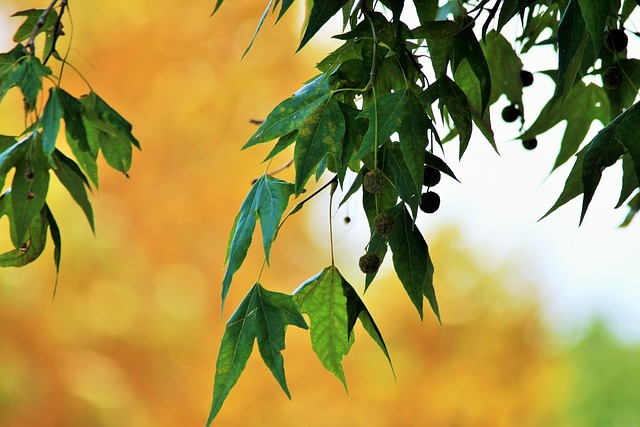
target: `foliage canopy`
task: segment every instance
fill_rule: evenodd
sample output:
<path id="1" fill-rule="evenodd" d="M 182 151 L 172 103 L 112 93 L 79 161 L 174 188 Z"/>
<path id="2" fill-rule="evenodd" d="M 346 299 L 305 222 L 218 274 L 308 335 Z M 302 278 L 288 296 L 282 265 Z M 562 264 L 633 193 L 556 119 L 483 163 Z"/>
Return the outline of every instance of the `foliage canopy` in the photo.
<path id="1" fill-rule="evenodd" d="M 637 139 L 640 108 L 636 102 L 640 80 L 640 59 L 628 57 L 628 37 L 639 35 L 626 27 L 637 5 L 633 0 L 546 0 L 448 1 L 426 0 L 330 0 L 308 2 L 299 49 L 303 48 L 333 16 L 342 16 L 341 45 L 316 64 L 319 72 L 290 97 L 277 104 L 243 147 L 274 143 L 266 162 L 293 151 L 294 182 L 283 181 L 267 171 L 255 181 L 233 224 L 226 253 L 222 293 L 223 305 L 235 275 L 245 260 L 259 220 L 265 264 L 269 265 L 271 248 L 283 224 L 320 191 L 330 191 L 332 200 L 339 186 L 344 192 L 340 205 L 360 191 L 371 237 L 359 262 L 367 289 L 373 282 L 380 265 L 389 252 L 396 274 L 422 320 L 425 297 L 439 322 L 440 314 L 433 281 L 434 271 L 427 242 L 416 224 L 417 216 L 436 212 L 440 198 L 433 190 L 442 174 L 457 179 L 443 157 L 442 144 L 458 140 L 461 158 L 478 131 L 497 152 L 489 107 L 504 96 L 511 104 L 502 111 L 502 120 L 522 123 L 518 137 L 529 150 L 536 147 L 536 137 L 565 120 L 567 125 L 553 170 L 575 157 L 575 162 L 558 199 L 545 216 L 582 194 L 582 222 L 605 169 L 621 162 L 623 173 L 618 207 L 628 204 L 627 225 L 640 208 L 640 144 Z M 125 174 L 131 166 L 133 148 L 141 148 L 129 123 L 90 88 L 84 96 L 76 97 L 61 87 L 64 67 L 73 68 L 57 48 L 69 2 L 53 0 L 47 8 L 20 11 L 12 15 L 24 21 L 14 35 L 15 48 L 0 55 L 0 102 L 11 89 L 22 92 L 25 128 L 21 135 L 0 136 L 0 191 L 9 182 L 0 199 L 0 217 L 9 217 L 9 235 L 14 248 L 0 256 L 0 266 L 23 266 L 40 257 L 49 233 L 55 245 L 54 262 L 58 270 L 61 256 L 61 233 L 46 200 L 51 170 L 94 226 L 93 213 L 88 193 L 98 186 L 97 157 L 100 152 L 109 166 Z M 354 327 L 358 319 L 391 364 L 391 358 L 379 328 L 360 296 L 335 265 L 330 217 L 331 264 L 299 286 L 291 295 L 270 291 L 258 279 L 228 321 L 217 360 L 213 401 L 207 425 L 212 423 L 242 372 L 257 340 L 261 358 L 289 397 L 282 354 L 288 325 L 310 330 L 312 347 L 323 365 L 347 387 L 342 361 L 354 343 Z M 553 46 L 558 58 L 549 58 L 550 69 L 538 72 L 553 79 L 556 90 L 533 123 L 524 123 L 523 87 L 530 86 L 535 76 L 523 68 L 521 57 L 541 46 Z M 245 55 L 269 14 L 276 14 L 276 22 L 291 9 L 294 0 L 269 0 Z M 592 140 L 584 141 L 594 120 L 604 126 Z M 326 175 L 331 176 L 307 197 L 306 189 Z M 68 147 L 58 147 L 58 136 L 63 125 Z M 511 41 L 501 32 L 516 27 L 518 35 Z M 216 1 L 214 14 L 224 1 Z"/>

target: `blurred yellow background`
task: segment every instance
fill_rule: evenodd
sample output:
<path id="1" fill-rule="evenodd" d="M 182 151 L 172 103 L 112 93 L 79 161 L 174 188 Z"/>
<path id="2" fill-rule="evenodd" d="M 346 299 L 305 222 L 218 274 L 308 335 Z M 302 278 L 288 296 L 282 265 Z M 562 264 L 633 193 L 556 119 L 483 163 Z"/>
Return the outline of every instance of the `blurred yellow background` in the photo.
<path id="1" fill-rule="evenodd" d="M 51 247 L 30 267 L 0 270 L 0 426 L 204 426 L 211 399 L 216 356 L 226 319 L 256 279 L 262 257 L 255 249 L 234 279 L 224 313 L 220 313 L 220 287 L 226 243 L 236 213 L 254 178 L 265 170 L 260 162 L 270 147 L 239 151 L 255 128 L 248 120 L 264 118 L 275 104 L 298 89 L 312 74 L 318 56 L 312 47 L 294 55 L 299 40 L 298 17 L 293 12 L 274 28 L 268 20 L 247 58 L 240 60 L 265 5 L 229 1 L 210 19 L 214 1 L 138 1 L 70 2 L 74 28 L 69 60 L 88 79 L 95 91 L 132 123 L 143 150 L 135 153 L 129 180 L 101 163 L 101 186 L 92 199 L 96 218 L 95 238 L 81 211 L 56 182 L 50 192 L 50 204 L 62 231 L 63 255 L 56 299 L 51 301 L 55 276 Z M 532 282 L 516 293 L 509 291 L 509 280 L 520 280 L 517 262 L 489 270 L 478 263 L 455 227 L 428 237 L 436 267 L 436 285 L 443 317 L 442 330 L 430 314 L 422 324 L 394 276 L 380 277 L 364 298 L 386 340 L 396 370 L 397 384 L 382 354 L 361 329 L 356 328 L 356 343 L 345 362 L 349 396 L 313 355 L 307 331 L 288 329 L 285 365 L 293 402 L 288 401 L 255 351 L 243 375 L 213 425 L 230 426 L 582 426 L 573 413 L 583 413 L 575 398 L 577 378 L 575 358 L 544 323 Z M 266 288 L 288 293 L 329 263 L 328 255 L 314 244 L 304 211 L 283 229 L 273 247 L 272 267 L 261 280 Z M 0 109 L 0 133 L 21 132 L 18 96 L 11 93 Z M 83 82 L 67 67 L 63 83 L 75 97 L 88 91 Z M 23 7 L 25 2 L 3 2 L 3 17 Z M 361 291 L 362 277 L 353 275 L 354 285 Z M 318 202 L 305 209 L 324 209 Z"/>

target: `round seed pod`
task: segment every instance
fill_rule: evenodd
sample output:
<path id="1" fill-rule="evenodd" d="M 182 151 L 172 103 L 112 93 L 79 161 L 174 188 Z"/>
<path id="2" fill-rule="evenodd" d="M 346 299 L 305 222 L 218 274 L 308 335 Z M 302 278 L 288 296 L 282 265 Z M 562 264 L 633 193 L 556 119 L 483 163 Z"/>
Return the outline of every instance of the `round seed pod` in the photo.
<path id="1" fill-rule="evenodd" d="M 536 148 L 537 146 L 537 140 L 535 137 L 530 139 L 524 140 L 522 142 L 523 147 L 528 150 L 532 150 Z"/>
<path id="2" fill-rule="evenodd" d="M 615 90 L 619 89 L 623 81 L 623 74 L 617 66 L 612 66 L 607 68 L 606 68 L 602 74 L 603 83 L 605 88 L 609 90 Z"/>
<path id="3" fill-rule="evenodd" d="M 527 87 L 532 85 L 534 80 L 533 74 L 530 72 L 525 70 L 521 70 L 520 72 L 520 76 L 522 84 L 523 87 Z"/>
<path id="4" fill-rule="evenodd" d="M 502 110 L 502 117 L 504 121 L 509 123 L 513 122 L 519 118 L 521 113 L 520 111 L 516 105 L 513 104 L 506 107 Z"/>
<path id="5" fill-rule="evenodd" d="M 427 187 L 432 187 L 436 185 L 440 182 L 441 178 L 441 172 L 438 170 L 429 166 L 425 166 L 424 173 L 423 185 Z"/>
<path id="6" fill-rule="evenodd" d="M 393 229 L 394 223 L 394 219 L 392 215 L 388 213 L 383 213 L 375 217 L 374 223 L 374 231 L 382 236 L 386 237 L 390 234 Z"/>
<path id="7" fill-rule="evenodd" d="M 374 169 L 376 170 L 369 171 L 365 174 L 363 180 L 363 184 L 364 190 L 370 193 L 375 194 L 383 193 L 386 188 L 387 183 L 386 178 L 383 172 L 378 169 Z"/>
<path id="8" fill-rule="evenodd" d="M 421 198 L 420 207 L 421 210 L 426 213 L 432 213 L 436 212 L 439 208 L 440 204 L 440 197 L 437 193 L 430 191 L 422 194 Z"/>
<path id="9" fill-rule="evenodd" d="M 607 50 L 611 52 L 620 52 L 626 49 L 628 44 L 628 38 L 624 30 L 625 29 L 613 29 L 606 32 L 604 40 L 604 45 Z"/>
<path id="10" fill-rule="evenodd" d="M 380 257 L 376 254 L 371 252 L 367 252 L 366 254 L 359 258 L 359 266 L 361 271 L 366 274 L 373 273 L 377 272 L 380 266 L 381 262 Z"/>

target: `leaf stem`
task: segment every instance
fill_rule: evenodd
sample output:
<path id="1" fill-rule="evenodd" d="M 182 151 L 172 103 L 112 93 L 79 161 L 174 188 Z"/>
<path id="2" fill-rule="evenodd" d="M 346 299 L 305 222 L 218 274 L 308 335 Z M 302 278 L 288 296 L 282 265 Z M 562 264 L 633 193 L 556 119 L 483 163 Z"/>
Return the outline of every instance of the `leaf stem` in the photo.
<path id="1" fill-rule="evenodd" d="M 326 188 L 332 184 L 338 182 L 338 176 L 334 175 L 332 179 L 323 185 L 313 193 L 295 205 L 289 212 L 279 225 L 277 230 L 275 234 L 277 235 L 281 227 L 282 227 L 289 217 L 297 212 L 302 208 L 304 204 L 321 192 Z"/>
<path id="2" fill-rule="evenodd" d="M 368 9 L 363 1 L 361 1 L 360 6 L 362 12 L 364 16 L 368 21 L 370 25 L 372 33 L 373 45 L 371 67 L 370 71 L 369 80 L 367 84 L 363 90 L 363 92 L 367 92 L 374 85 L 376 77 L 377 57 L 377 46 L 379 42 L 377 35 L 376 29 L 372 18 Z"/>
<path id="3" fill-rule="evenodd" d="M 333 223 L 332 214 L 333 198 L 335 190 L 337 186 L 337 180 L 331 180 L 331 190 L 329 204 L 329 236 L 330 242 L 331 264 L 333 266 L 335 266 L 334 246 L 333 231 Z"/>

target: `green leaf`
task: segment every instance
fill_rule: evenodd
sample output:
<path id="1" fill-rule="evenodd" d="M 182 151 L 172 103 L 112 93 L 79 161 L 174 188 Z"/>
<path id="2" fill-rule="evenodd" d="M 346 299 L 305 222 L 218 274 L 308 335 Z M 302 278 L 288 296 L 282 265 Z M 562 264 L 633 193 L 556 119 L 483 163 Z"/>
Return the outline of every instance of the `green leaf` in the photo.
<path id="1" fill-rule="evenodd" d="M 57 287 L 58 277 L 60 269 L 61 256 L 61 252 L 62 248 L 60 231 L 56 221 L 49 207 L 45 203 L 46 218 L 51 236 L 54 243 L 54 263 L 56 270 L 56 278 L 54 286 L 53 298 L 55 298 Z"/>
<path id="2" fill-rule="evenodd" d="M 414 3 L 419 21 L 422 25 L 424 25 L 433 20 L 434 22 L 438 8 L 438 0 L 414 0 Z"/>
<path id="3" fill-rule="evenodd" d="M 340 107 L 344 116 L 345 124 L 345 130 L 344 141 L 342 149 L 342 158 L 336 172 L 340 183 L 342 184 L 346 176 L 347 169 L 352 166 L 356 171 L 360 164 L 359 158 L 352 162 L 352 159 L 355 153 L 360 146 L 367 130 L 367 124 L 365 120 L 359 118 L 360 110 L 351 105 L 340 103 Z"/>
<path id="4" fill-rule="evenodd" d="M 83 107 L 80 101 L 59 87 L 57 87 L 51 90 L 57 92 L 63 109 L 63 118 L 65 122 L 65 130 L 68 143 L 81 168 L 82 168 L 96 188 L 98 188 L 98 178 L 97 165 L 96 161 L 99 147 L 93 139 L 89 140 L 83 119 Z"/>
<path id="5" fill-rule="evenodd" d="M 260 30 L 273 3 L 273 0 L 270 0 L 261 17 L 253 36 L 248 46 L 245 50 L 242 56 L 242 58 L 244 58 L 251 48 Z"/>
<path id="6" fill-rule="evenodd" d="M 18 44 L 9 52 L 0 54 L 0 100 L 2 100 L 6 94 L 7 91 L 16 84 L 15 71 L 19 65 L 18 61 L 27 55 L 23 45 Z"/>
<path id="7" fill-rule="evenodd" d="M 614 164 L 623 154 L 628 153 L 631 157 L 635 166 L 636 178 L 640 177 L 640 144 L 637 137 L 640 133 L 640 104 L 636 103 L 633 107 L 627 110 L 599 132 L 589 144 L 585 155 L 582 174 L 584 190 L 584 196 L 581 217 L 581 223 L 594 194 L 604 169 Z"/>
<path id="8" fill-rule="evenodd" d="M 45 106 L 41 119 L 43 148 L 46 155 L 50 157 L 54 150 L 60 126 L 60 122 L 63 114 L 63 107 L 57 90 L 50 89 L 49 93 L 49 97 Z"/>
<path id="9" fill-rule="evenodd" d="M 44 207 L 39 214 L 34 217 L 23 237 L 23 240 L 16 249 L 11 250 L 0 255 L 0 267 L 22 267 L 36 260 L 42 253 L 46 245 L 46 236 L 48 224 Z M 10 212 L 14 209 L 11 205 L 12 199 L 11 192 L 3 194 L 0 198 L 0 218 L 6 214 L 11 215 Z"/>
<path id="10" fill-rule="evenodd" d="M 395 270 L 411 301 L 417 309 L 421 319 L 423 318 L 423 296 L 427 298 L 433 311 L 440 322 L 440 315 L 433 284 L 434 267 L 430 257 L 427 244 L 402 202 L 390 211 L 394 217 L 394 226 L 388 238 L 389 245 L 393 255 L 393 262 Z"/>
<path id="11" fill-rule="evenodd" d="M 504 0 L 499 14 L 498 22 L 497 27 L 497 31 L 500 32 L 503 27 L 517 14 L 519 9 L 518 6 L 519 0 Z"/>
<path id="12" fill-rule="evenodd" d="M 543 11 L 535 15 L 531 14 L 528 17 L 526 21 L 525 26 L 517 40 L 522 43 L 520 51 L 522 53 L 526 53 L 534 46 L 535 46 L 538 39 L 545 30 L 550 29 L 553 34 L 557 34 L 558 20 L 558 14 L 559 4 L 551 4 Z"/>
<path id="13" fill-rule="evenodd" d="M 460 156 L 461 158 L 469 144 L 472 128 L 472 116 L 467 97 L 457 84 L 444 74 L 422 94 L 425 101 L 430 104 L 437 99 L 444 104 L 452 118 L 456 129 L 460 137 Z"/>
<path id="14" fill-rule="evenodd" d="M 92 207 L 87 194 L 87 189 L 90 189 L 88 180 L 76 163 L 58 150 L 55 150 L 53 154 L 53 160 L 55 164 L 54 172 L 60 181 L 64 186 L 77 204 L 80 206 L 88 220 L 92 230 L 95 234 L 95 227 Z"/>
<path id="15" fill-rule="evenodd" d="M 555 96 L 559 97 L 562 105 L 564 103 L 574 83 L 581 66 L 585 48 L 587 45 L 589 38 L 582 15 L 579 4 L 577 0 L 570 0 L 570 1 L 563 15 L 558 28 L 558 67 L 557 82 Z"/>
<path id="16" fill-rule="evenodd" d="M 347 2 L 347 0 L 314 0 L 304 34 L 303 34 L 301 42 L 297 50 L 299 51 L 317 32 L 322 27 L 335 15 L 338 13 Z"/>
<path id="17" fill-rule="evenodd" d="M 80 99 L 83 124 L 86 130 L 89 147 L 100 147 L 104 158 L 111 167 L 126 174 L 131 167 L 132 155 L 132 147 L 140 148 L 139 143 L 132 133 L 132 125 L 127 121 L 94 92 L 90 93 Z"/>
<path id="18" fill-rule="evenodd" d="M 395 193 L 386 198 L 390 206 L 385 206 L 384 210 L 396 205 L 397 201 L 396 193 L 401 199 L 411 207 L 412 212 L 416 213 L 419 205 L 419 199 L 420 191 L 416 192 L 415 186 L 412 175 L 408 168 L 402 151 L 398 144 L 390 144 L 388 143 L 384 145 L 384 158 L 385 170 L 389 170 L 395 187 Z M 373 204 L 381 210 L 380 200 Z M 375 214 L 371 216 L 375 219 Z M 421 185 L 419 190 L 423 189 Z"/>
<path id="19" fill-rule="evenodd" d="M 448 175 L 454 179 L 459 182 L 459 181 L 453 172 L 446 163 L 442 159 L 427 151 L 425 153 L 425 165 L 429 166 L 442 172 Z"/>
<path id="20" fill-rule="evenodd" d="M 216 364 L 213 399 L 207 425 L 211 424 L 221 408 L 224 401 L 235 384 L 245 367 L 253 348 L 254 342 L 257 338 L 259 351 L 263 360 L 289 398 L 290 394 L 286 383 L 282 351 L 285 347 L 285 334 L 287 325 L 293 325 L 304 329 L 308 327 L 291 296 L 266 290 L 257 282 L 243 300 L 228 321 L 221 345 Z"/>
<path id="21" fill-rule="evenodd" d="M 623 171 L 622 186 L 620 196 L 618 202 L 615 207 L 616 209 L 620 207 L 631 195 L 638 188 L 640 184 L 636 173 L 634 162 L 629 154 L 622 155 L 622 167 Z"/>
<path id="22" fill-rule="evenodd" d="M 539 220 L 543 219 L 560 207 L 572 200 L 584 192 L 583 186 L 582 175 L 583 164 L 586 147 L 576 154 L 576 160 L 570 172 L 563 189 L 559 197 L 555 203 Z"/>
<path id="23" fill-rule="evenodd" d="M 611 116 L 615 117 L 623 112 L 633 104 L 638 94 L 638 90 L 636 88 L 640 86 L 640 60 L 633 58 L 629 59 L 625 58 L 621 58 L 616 60 L 617 65 L 623 73 L 623 80 L 620 86 L 617 90 L 609 90 L 605 88 L 605 90 L 610 102 Z"/>
<path id="24" fill-rule="evenodd" d="M 265 162 L 271 159 L 294 143 L 297 137 L 297 130 L 290 133 L 279 138 L 278 141 L 270 152 L 267 156 L 262 162 Z"/>
<path id="25" fill-rule="evenodd" d="M 21 57 L 7 69 L 5 69 L 5 75 L 0 84 L 0 100 L 4 97 L 8 90 L 15 86 L 19 87 L 23 95 L 26 109 L 30 111 L 34 109 L 38 95 L 42 88 L 42 79 L 51 74 L 51 70 L 42 64 L 39 59 L 32 55 L 27 55 Z M 16 54 L 9 56 L 9 59 Z"/>
<path id="26" fill-rule="evenodd" d="M 348 327 L 348 335 L 351 337 L 353 333 L 353 329 L 358 318 L 365 330 L 380 348 L 387 359 L 393 372 L 393 367 L 389 353 L 380 331 L 364 303 L 351 284 L 349 284 L 343 276 L 333 267 L 337 273 L 341 276 L 342 280 L 343 292 L 346 297 L 347 301 Z"/>
<path id="27" fill-rule="evenodd" d="M 347 387 L 342 364 L 343 357 L 348 353 L 353 342 L 353 337 L 349 334 L 348 325 L 347 300 L 343 288 L 343 278 L 335 267 L 327 267 L 322 272 L 305 282 L 294 293 L 294 300 L 301 312 L 308 315 L 310 320 L 310 332 L 312 344 L 312 348 L 325 368 L 335 375 L 342 383 L 346 391 Z"/>
<path id="28" fill-rule="evenodd" d="M 11 196 L 12 214 L 11 219 L 15 229 L 15 241 L 19 246 L 26 241 L 27 232 L 30 228 L 32 223 L 42 210 L 44 206 L 49 184 L 49 165 L 41 146 L 41 139 L 36 135 L 25 144 L 30 145 L 24 160 L 17 164 L 15 174 L 13 178 Z"/>
<path id="29" fill-rule="evenodd" d="M 376 233 L 372 233 L 371 238 L 367 246 L 367 252 L 374 253 L 379 257 L 382 263 L 387 252 L 387 245 L 386 238 Z M 377 275 L 378 269 L 374 272 L 366 274 L 365 283 L 365 293 Z"/>
<path id="30" fill-rule="evenodd" d="M 581 82 L 577 82 L 568 95 L 564 104 L 557 98 L 551 99 L 545 106 L 533 124 L 519 138 L 525 140 L 537 137 L 566 119 L 567 125 L 561 143 L 560 150 L 552 170 L 563 164 L 575 154 L 584 140 L 593 121 L 598 119 L 603 125 L 608 123 L 610 119 L 610 110 L 608 98 L 603 88 L 593 84 L 586 85 Z"/>
<path id="31" fill-rule="evenodd" d="M 488 65 L 481 47 L 470 25 L 466 25 L 454 35 L 454 42 L 453 51 L 451 56 L 453 73 L 455 73 L 462 61 L 466 59 L 478 80 L 479 88 L 481 95 L 481 99 L 480 114 L 483 115 L 489 103 L 491 92 L 491 77 Z"/>
<path id="32" fill-rule="evenodd" d="M 14 17 L 26 17 L 26 19 L 17 30 L 13 37 L 14 42 L 19 43 L 31 37 L 38 21 L 46 10 L 47 9 L 30 9 L 17 12 L 10 16 Z M 57 12 L 52 8 L 48 13 L 42 25 L 37 34 L 44 32 L 53 31 L 58 17 Z"/>
<path id="33" fill-rule="evenodd" d="M 426 39 L 431 61 L 436 77 L 440 77 L 446 73 L 448 64 L 453 47 L 454 36 L 459 26 L 454 21 L 444 21 L 437 21 L 425 23 L 412 31 L 414 38 L 421 39 Z"/>
<path id="34" fill-rule="evenodd" d="M 293 4 L 294 0 L 282 0 L 282 3 L 280 11 L 276 20 L 277 23 L 284 15 L 288 10 L 292 4 Z M 278 0 L 277 0 L 275 6 L 274 4 L 274 8 L 277 6 L 278 2 Z"/>
<path id="35" fill-rule="evenodd" d="M 610 1 L 598 0 L 576 0 L 579 2 L 581 13 L 592 42 L 594 54 L 597 56 L 603 44 L 604 33 L 611 6 Z"/>
<path id="36" fill-rule="evenodd" d="M 299 196 L 304 190 L 304 186 L 321 162 L 329 155 L 339 163 L 342 158 L 342 147 L 345 131 L 345 120 L 342 112 L 335 98 L 324 99 L 310 105 L 306 112 L 306 116 L 299 126 L 296 143 L 294 150 L 294 164 L 296 173 L 295 184 L 295 194 Z"/>
<path id="37" fill-rule="evenodd" d="M 628 204 L 629 211 L 623 222 L 620 225 L 620 227 L 624 227 L 628 226 L 633 218 L 640 210 L 640 193 L 637 193 Z"/>
<path id="38" fill-rule="evenodd" d="M 520 77 L 520 73 L 523 67 L 522 62 L 509 41 L 501 34 L 495 31 L 490 31 L 486 36 L 481 44 L 489 69 L 491 77 L 491 93 L 489 104 L 490 105 L 496 102 L 503 93 L 512 103 L 523 107 L 522 96 L 522 81 Z"/>
<path id="39" fill-rule="evenodd" d="M 224 304 L 233 276 L 243 263 L 251 242 L 257 218 L 260 222 L 266 261 L 269 262 L 270 248 L 275 239 L 279 223 L 288 204 L 289 197 L 293 194 L 293 184 L 263 174 L 253 185 L 249 193 L 242 204 L 231 232 L 225 259 L 226 269 L 223 279 L 222 294 L 222 300 Z"/>
<path id="40" fill-rule="evenodd" d="M 273 140 L 289 134 L 297 129 L 318 104 L 326 103 L 330 96 L 330 91 L 326 80 L 321 75 L 313 80 L 298 91 L 291 97 L 277 105 L 272 111 L 254 134 L 242 148 L 245 149 L 255 145 Z"/>
<path id="41" fill-rule="evenodd" d="M 431 122 L 420 102 L 410 90 L 406 89 L 380 97 L 363 110 L 362 117 L 369 120 L 369 128 L 364 137 L 362 144 L 355 157 L 361 158 L 375 151 L 379 145 L 385 142 L 395 133 L 399 133 L 399 141 L 404 161 L 412 179 L 411 188 L 413 194 L 419 194 L 422 186 L 424 169 L 424 151 L 427 144 L 426 131 L 432 127 Z"/>
<path id="42" fill-rule="evenodd" d="M 2 190 L 8 172 L 22 162 L 23 157 L 26 150 L 26 145 L 23 140 L 16 142 L 15 137 L 3 136 L 0 140 L 0 147 L 3 149 L 0 152 L 0 190 Z"/>

